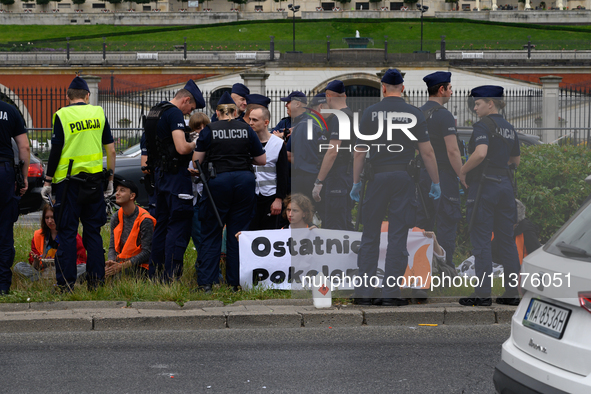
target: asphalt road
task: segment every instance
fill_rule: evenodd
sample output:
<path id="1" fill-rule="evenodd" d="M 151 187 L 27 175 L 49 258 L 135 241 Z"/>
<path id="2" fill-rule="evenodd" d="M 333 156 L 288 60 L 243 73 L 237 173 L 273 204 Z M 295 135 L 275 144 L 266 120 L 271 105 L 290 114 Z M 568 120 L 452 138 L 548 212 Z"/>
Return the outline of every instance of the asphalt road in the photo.
<path id="1" fill-rule="evenodd" d="M 37 212 L 33 212 L 26 215 L 19 215 L 19 217 L 16 223 L 16 225 L 25 226 L 39 226 L 42 211 L 35 211 Z"/>
<path id="2" fill-rule="evenodd" d="M 492 378 L 494 367 L 500 358 L 502 342 L 510 335 L 510 325 L 488 326 L 390 327 L 368 327 L 332 329 L 282 329 L 140 332 L 104 332 L 25 334 L 0 334 L 0 390 L 4 393 L 170 393 L 383 393 L 494 393 Z"/>

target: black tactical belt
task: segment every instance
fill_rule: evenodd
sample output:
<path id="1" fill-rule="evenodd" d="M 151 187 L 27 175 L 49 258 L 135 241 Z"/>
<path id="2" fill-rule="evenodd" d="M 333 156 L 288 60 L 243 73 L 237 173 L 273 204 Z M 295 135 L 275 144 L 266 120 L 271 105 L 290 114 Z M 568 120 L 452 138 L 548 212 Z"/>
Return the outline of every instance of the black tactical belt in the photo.
<path id="1" fill-rule="evenodd" d="M 406 171 L 407 164 L 397 164 L 396 165 L 392 165 L 376 166 L 373 167 L 373 171 L 375 174 L 387 172 L 404 171 Z"/>
<path id="2" fill-rule="evenodd" d="M 0 162 L 10 162 L 14 161 L 14 158 L 2 157 L 0 157 Z"/>
<path id="3" fill-rule="evenodd" d="M 508 169 L 496 168 L 490 168 L 490 167 L 486 169 L 485 175 L 494 176 L 506 176 L 510 177 L 510 174 Z"/>

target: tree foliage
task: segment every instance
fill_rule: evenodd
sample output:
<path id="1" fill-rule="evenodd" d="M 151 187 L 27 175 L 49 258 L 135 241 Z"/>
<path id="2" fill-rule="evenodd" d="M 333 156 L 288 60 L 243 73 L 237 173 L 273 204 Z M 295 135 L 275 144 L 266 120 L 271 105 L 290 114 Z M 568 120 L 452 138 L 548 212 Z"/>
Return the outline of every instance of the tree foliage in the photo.
<path id="1" fill-rule="evenodd" d="M 0 0 L 0 3 L 4 5 L 11 5 L 15 3 L 15 0 Z"/>

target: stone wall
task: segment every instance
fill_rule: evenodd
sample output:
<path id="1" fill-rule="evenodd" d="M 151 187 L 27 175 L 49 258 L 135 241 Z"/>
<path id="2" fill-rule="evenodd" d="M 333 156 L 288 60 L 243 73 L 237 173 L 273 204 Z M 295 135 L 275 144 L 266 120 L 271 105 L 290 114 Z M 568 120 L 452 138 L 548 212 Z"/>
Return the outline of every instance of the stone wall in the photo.
<path id="1" fill-rule="evenodd" d="M 591 10 L 585 10 L 555 11 L 541 11 L 537 10 L 525 11 L 490 11 L 468 12 L 435 12 L 435 18 L 462 18 L 476 20 L 481 20 L 497 22 L 514 23 L 551 24 L 588 24 L 591 19 Z"/>
<path id="2" fill-rule="evenodd" d="M 288 16 L 286 12 L 278 13 L 230 12 L 208 13 L 188 13 L 173 12 L 143 13 L 131 13 L 124 12 L 120 13 L 68 13 L 46 14 L 0 13 L 0 25 L 93 25 L 97 24 L 114 25 L 184 25 L 207 24 L 234 22 L 244 20 L 259 20 L 284 19 Z"/>

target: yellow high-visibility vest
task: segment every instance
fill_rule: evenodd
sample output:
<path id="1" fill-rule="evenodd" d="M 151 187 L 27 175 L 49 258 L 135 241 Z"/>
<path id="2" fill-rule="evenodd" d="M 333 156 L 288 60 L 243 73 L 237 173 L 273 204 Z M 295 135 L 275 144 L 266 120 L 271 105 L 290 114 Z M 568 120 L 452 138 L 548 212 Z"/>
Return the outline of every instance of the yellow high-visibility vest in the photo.
<path id="1" fill-rule="evenodd" d="M 74 159 L 71 175 L 73 176 L 83 172 L 93 174 L 101 172 L 103 168 L 102 137 L 105 121 L 105 116 L 102 107 L 90 105 L 73 105 L 59 109 L 54 115 L 53 122 L 55 125 L 55 117 L 59 116 L 64 132 L 64 144 L 59 162 L 52 182 L 57 183 L 66 178 L 70 159 Z"/>

